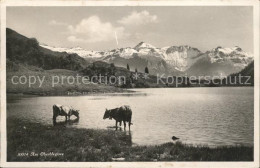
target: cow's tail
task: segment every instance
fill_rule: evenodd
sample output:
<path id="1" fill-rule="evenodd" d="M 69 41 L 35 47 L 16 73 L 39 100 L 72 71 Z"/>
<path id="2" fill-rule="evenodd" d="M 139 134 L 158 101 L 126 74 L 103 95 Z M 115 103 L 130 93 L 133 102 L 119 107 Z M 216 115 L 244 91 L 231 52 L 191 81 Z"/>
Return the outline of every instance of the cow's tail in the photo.
<path id="1" fill-rule="evenodd" d="M 131 125 L 133 125 L 132 121 L 131 123 L 131 118 L 129 121 L 130 126 Z"/>

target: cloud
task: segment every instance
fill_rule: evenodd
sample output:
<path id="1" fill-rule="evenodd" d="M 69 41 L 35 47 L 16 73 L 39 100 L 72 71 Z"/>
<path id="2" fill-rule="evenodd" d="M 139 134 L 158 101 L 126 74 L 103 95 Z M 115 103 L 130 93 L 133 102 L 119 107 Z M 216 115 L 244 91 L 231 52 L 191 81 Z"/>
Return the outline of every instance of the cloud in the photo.
<path id="1" fill-rule="evenodd" d="M 67 26 L 69 24 L 62 22 L 60 22 L 55 20 L 51 20 L 49 23 L 50 25 L 63 26 Z"/>
<path id="2" fill-rule="evenodd" d="M 67 40 L 71 42 L 83 42 L 86 40 L 79 38 L 76 37 L 72 35 L 68 37 L 67 36 Z"/>
<path id="3" fill-rule="evenodd" d="M 123 19 L 118 20 L 118 23 L 129 26 L 134 25 L 144 25 L 150 23 L 154 23 L 158 22 L 157 16 L 155 15 L 150 15 L 150 13 L 148 11 L 144 10 L 144 11 L 137 13 L 139 12 L 134 11 L 129 15 L 128 16 L 121 18 Z"/>
<path id="4" fill-rule="evenodd" d="M 117 27 L 113 26 L 110 22 L 102 22 L 99 17 L 94 15 L 82 20 L 75 26 L 69 25 L 68 27 L 70 34 L 70 35 L 67 39 L 68 41 L 75 42 L 86 42 L 91 43 L 115 40 L 115 31 L 116 33 L 118 38 L 122 38 L 125 35 L 124 32 L 125 29 L 122 27 Z"/>
<path id="5" fill-rule="evenodd" d="M 135 35 L 134 29 L 139 25 L 143 25 L 151 23 L 157 23 L 158 21 L 157 17 L 156 15 L 152 15 L 147 11 L 146 10 L 139 12 L 133 11 L 130 15 L 123 17 L 119 20 L 118 19 L 117 24 L 113 24 L 110 22 L 105 22 L 103 21 L 96 15 L 91 16 L 87 18 L 82 19 L 78 24 L 74 25 L 67 25 L 68 33 L 69 34 L 67 38 L 68 41 L 73 42 L 89 43 L 104 42 L 115 40 L 116 40 L 115 33 L 116 32 L 118 40 L 119 39 L 125 39 L 130 37 L 130 35 Z M 57 22 L 52 21 L 52 24 L 55 24 L 64 25 L 64 23 Z"/>

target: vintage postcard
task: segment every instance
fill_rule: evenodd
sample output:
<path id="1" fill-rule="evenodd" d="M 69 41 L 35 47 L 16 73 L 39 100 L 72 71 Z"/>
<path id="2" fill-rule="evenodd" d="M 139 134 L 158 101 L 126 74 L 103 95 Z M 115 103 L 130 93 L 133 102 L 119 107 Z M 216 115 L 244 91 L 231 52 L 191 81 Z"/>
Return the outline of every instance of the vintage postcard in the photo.
<path id="1" fill-rule="evenodd" d="M 230 0 L 216 1 L 57 1 L 1 1 L 1 167 L 144 167 L 212 167 L 259 168 L 259 1 L 236 1 Z"/>

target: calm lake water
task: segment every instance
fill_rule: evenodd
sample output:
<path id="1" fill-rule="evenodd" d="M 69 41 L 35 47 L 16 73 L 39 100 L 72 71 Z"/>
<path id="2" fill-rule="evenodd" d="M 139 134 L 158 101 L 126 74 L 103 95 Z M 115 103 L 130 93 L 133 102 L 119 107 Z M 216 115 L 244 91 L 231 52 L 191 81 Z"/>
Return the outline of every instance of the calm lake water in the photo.
<path id="1" fill-rule="evenodd" d="M 225 145 L 235 145 L 240 144 L 253 146 L 254 120 L 254 92 L 252 87 L 235 87 L 233 88 L 229 87 L 227 88 L 185 88 L 135 89 L 136 92 L 131 93 L 109 94 L 101 94 L 82 96 L 61 96 L 47 97 L 25 96 L 16 96 L 8 95 L 7 113 L 8 117 L 18 117 L 24 120 L 50 125 L 52 124 L 52 104 L 70 105 L 80 110 L 80 117 L 79 121 L 68 125 L 69 127 L 88 128 L 109 129 L 115 125 L 115 120 L 103 120 L 103 116 L 105 109 L 115 108 L 124 105 L 129 105 L 132 109 L 133 113 L 132 120 L 133 124 L 131 127 L 132 143 L 141 145 L 158 144 L 172 141 L 170 137 L 174 136 L 179 137 L 182 142 L 193 144 L 207 145 L 213 147 Z M 60 122 L 64 121 L 64 117 L 58 117 L 56 121 Z"/>

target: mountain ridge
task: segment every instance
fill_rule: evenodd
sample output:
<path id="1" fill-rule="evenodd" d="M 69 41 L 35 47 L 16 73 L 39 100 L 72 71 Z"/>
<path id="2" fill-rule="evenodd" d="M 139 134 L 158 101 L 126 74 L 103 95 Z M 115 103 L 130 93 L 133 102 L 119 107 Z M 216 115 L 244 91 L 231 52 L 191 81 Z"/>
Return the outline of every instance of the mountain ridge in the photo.
<path id="1" fill-rule="evenodd" d="M 51 50 L 56 51 L 72 53 L 77 53 L 78 55 L 91 62 L 98 61 L 104 61 L 108 63 L 113 63 L 117 66 L 122 67 L 126 67 L 127 64 L 129 64 L 131 70 L 137 69 L 139 71 L 144 71 L 145 66 L 151 69 L 151 74 L 181 75 L 185 74 L 198 76 L 202 74 L 211 76 L 216 75 L 223 74 L 228 75 L 239 71 L 246 67 L 249 63 L 253 61 L 253 55 L 244 51 L 239 47 L 237 46 L 229 48 L 217 47 L 205 52 L 203 52 L 196 48 L 187 45 L 175 46 L 170 46 L 158 48 L 148 43 L 140 42 L 136 46 L 132 47 L 118 48 L 112 50 L 100 51 L 91 51 L 78 47 L 73 49 L 73 48 L 68 49 L 64 48 L 53 48 L 49 46 L 41 46 Z M 208 68 L 198 70 L 201 66 Z M 197 64 L 203 62 L 202 66 Z M 209 73 L 205 73 L 206 70 Z M 219 70 L 221 68 L 224 70 Z"/>

